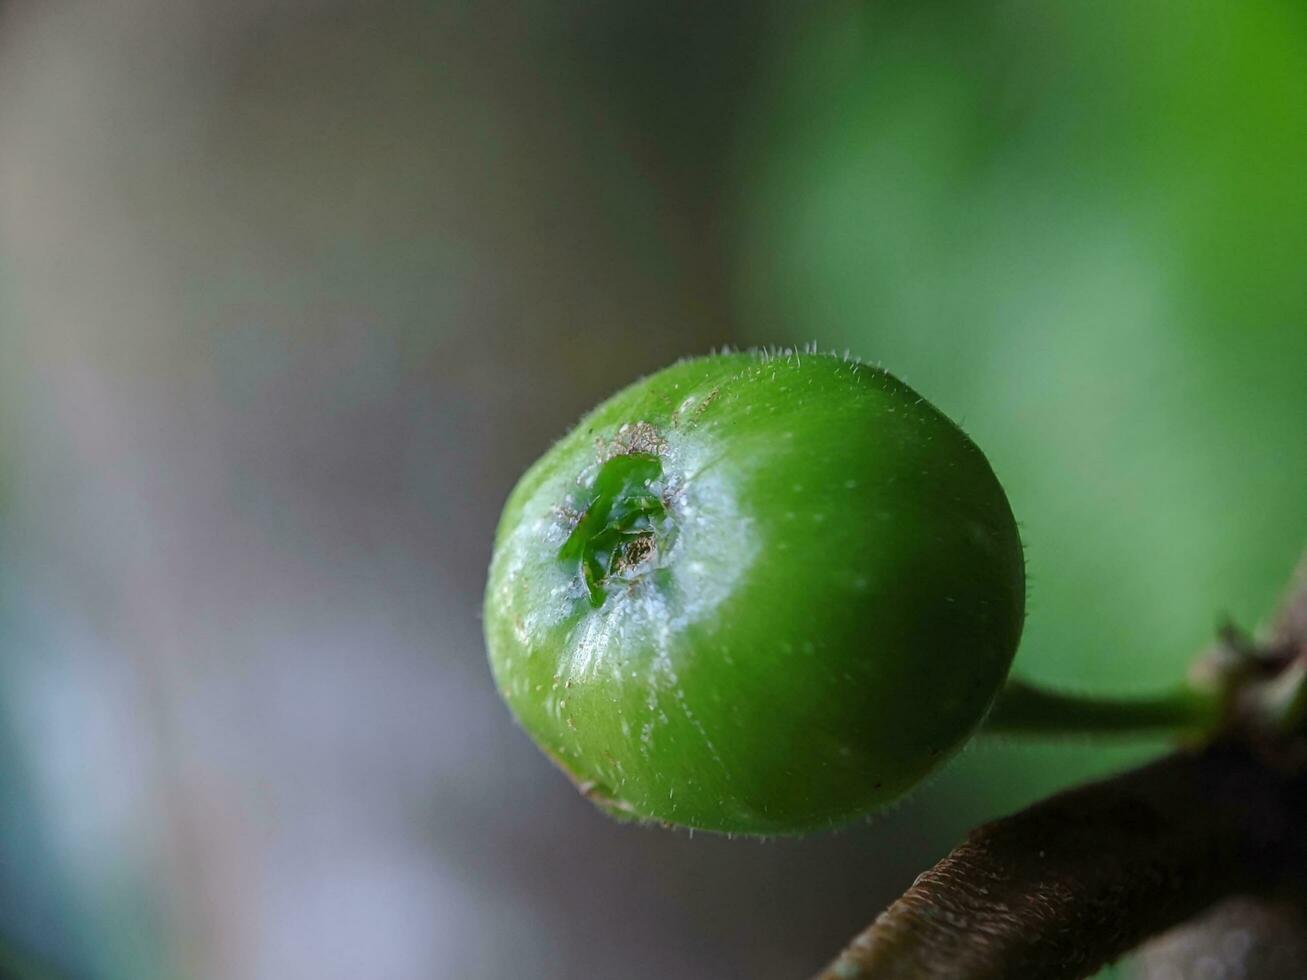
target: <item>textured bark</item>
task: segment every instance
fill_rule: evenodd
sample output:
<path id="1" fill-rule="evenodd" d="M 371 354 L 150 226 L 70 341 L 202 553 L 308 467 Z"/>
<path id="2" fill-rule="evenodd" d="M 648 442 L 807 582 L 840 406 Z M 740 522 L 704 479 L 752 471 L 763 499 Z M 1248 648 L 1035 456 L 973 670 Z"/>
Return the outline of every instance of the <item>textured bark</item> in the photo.
<path id="1" fill-rule="evenodd" d="M 1307 779 L 1275 773 L 1241 745 L 1229 743 L 1177 754 L 1124 775 L 1059 794 L 1019 814 L 976 829 L 964 844 L 925 874 L 822 975 L 823 979 L 962 978 L 969 980 L 1049 980 L 1084 977 L 1152 935 L 1192 917 L 1228 894 L 1272 889 L 1292 867 L 1307 875 L 1296 830 L 1307 817 Z"/>
<path id="2" fill-rule="evenodd" d="M 1066 791 L 1015 815 L 976 829 L 960 847 L 922 876 L 820 976 L 819 980 L 1078 980 L 1156 935 L 1235 895 L 1276 897 L 1237 905 L 1251 928 L 1302 921 L 1284 910 L 1302 906 L 1298 887 L 1307 880 L 1307 768 L 1296 739 L 1268 745 L 1235 726 L 1231 737 L 1202 748 L 1183 751 L 1123 775 Z M 1281 663 L 1307 655 L 1307 579 L 1300 568 L 1296 587 L 1268 639 L 1268 648 Z M 1205 948 L 1197 933 L 1170 950 Z M 1248 949 L 1269 947 L 1253 932 L 1247 936 Z M 1162 971 L 1166 947 L 1152 956 L 1152 967 Z"/>

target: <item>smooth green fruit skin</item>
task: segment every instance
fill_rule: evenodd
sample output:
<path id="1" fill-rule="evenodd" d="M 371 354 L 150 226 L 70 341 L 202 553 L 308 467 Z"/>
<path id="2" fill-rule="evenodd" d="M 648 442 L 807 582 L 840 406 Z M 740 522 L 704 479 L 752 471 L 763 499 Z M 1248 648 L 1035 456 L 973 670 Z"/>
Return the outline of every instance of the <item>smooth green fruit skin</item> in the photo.
<path id="1" fill-rule="evenodd" d="M 807 832 L 851 820 L 900 795 L 942 762 L 978 726 L 1005 678 L 1023 626 L 1025 589 L 1023 554 L 1009 503 L 983 454 L 954 424 L 907 386 L 880 369 L 834 355 L 734 353 L 683 361 L 626 388 L 589 414 L 526 473 L 511 494 L 499 525 L 485 600 L 484 626 L 498 688 L 523 727 L 591 799 L 616 815 L 726 832 L 777 834 Z M 641 561 L 620 568 L 603 583 L 601 600 L 587 585 L 574 532 L 598 487 L 630 479 L 605 464 L 627 453 L 662 467 L 631 506 L 653 546 Z M 599 552 L 591 572 L 612 568 L 612 550 Z M 641 533 L 625 524 L 598 542 Z M 649 518 L 651 494 L 665 513 Z"/>

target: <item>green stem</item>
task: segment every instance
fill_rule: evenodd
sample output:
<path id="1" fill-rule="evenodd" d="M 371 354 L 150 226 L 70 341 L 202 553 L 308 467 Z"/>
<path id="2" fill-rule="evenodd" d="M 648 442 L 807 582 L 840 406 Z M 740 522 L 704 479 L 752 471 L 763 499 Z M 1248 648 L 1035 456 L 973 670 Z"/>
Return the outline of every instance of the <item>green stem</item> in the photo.
<path id="1" fill-rule="evenodd" d="M 1223 716 L 1222 698 L 1217 692 L 1185 687 L 1150 696 L 1109 699 L 1093 696 L 1049 691 L 1010 677 L 981 729 L 986 733 L 1006 735 L 1062 735 L 1095 734 L 1137 735 L 1158 734 L 1195 735 L 1215 731 Z"/>

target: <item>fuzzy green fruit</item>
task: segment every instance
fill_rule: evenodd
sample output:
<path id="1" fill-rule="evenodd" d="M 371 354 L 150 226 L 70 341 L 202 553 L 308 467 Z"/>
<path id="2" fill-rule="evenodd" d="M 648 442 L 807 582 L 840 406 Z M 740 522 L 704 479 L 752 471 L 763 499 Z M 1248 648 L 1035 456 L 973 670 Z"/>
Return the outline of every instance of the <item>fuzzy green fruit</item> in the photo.
<path id="1" fill-rule="evenodd" d="M 499 527 L 485 600 L 484 628 L 497 685 L 523 727 L 593 801 L 618 815 L 727 832 L 798 833 L 848 821 L 905 792 L 955 750 L 979 724 L 1006 677 L 1022 629 L 1025 593 L 1022 549 L 1008 502 L 984 456 L 960 430 L 914 391 L 880 369 L 831 355 L 739 353 L 685 360 L 628 387 L 597 408 L 526 473 L 510 496 Z"/>

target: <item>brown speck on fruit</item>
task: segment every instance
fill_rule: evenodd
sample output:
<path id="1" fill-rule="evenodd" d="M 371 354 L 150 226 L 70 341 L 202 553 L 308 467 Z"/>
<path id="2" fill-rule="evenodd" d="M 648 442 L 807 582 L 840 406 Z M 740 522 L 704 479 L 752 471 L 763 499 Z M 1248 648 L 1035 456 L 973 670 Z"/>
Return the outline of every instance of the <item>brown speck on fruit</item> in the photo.
<path id="1" fill-rule="evenodd" d="M 573 772 L 565 762 L 555 753 L 542 746 L 542 751 L 569 779 L 583 797 L 599 806 L 640 819 L 641 815 L 630 803 L 613 795 L 610 789 L 595 780 L 584 778 Z"/>
<path id="2" fill-rule="evenodd" d="M 623 424 L 610 444 L 600 447 L 600 460 L 606 461 L 617 456 L 635 453 L 647 453 L 653 455 L 662 455 L 666 448 L 666 443 L 653 425 L 645 421 Z"/>
<path id="3" fill-rule="evenodd" d="M 560 523 L 570 527 L 575 525 L 581 519 L 582 512 L 577 510 L 572 507 L 565 504 L 561 504 L 553 507 L 552 512 L 556 520 Z"/>
<path id="4" fill-rule="evenodd" d="M 648 559 L 655 551 L 654 539 L 652 534 L 642 534 L 623 545 L 617 561 L 617 569 L 624 572 L 632 570 Z"/>
<path id="5" fill-rule="evenodd" d="M 718 385 L 713 388 L 706 397 L 695 406 L 688 424 L 692 426 L 697 424 L 704 413 L 713 402 L 720 396 L 722 386 Z"/>

